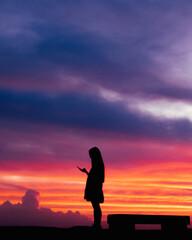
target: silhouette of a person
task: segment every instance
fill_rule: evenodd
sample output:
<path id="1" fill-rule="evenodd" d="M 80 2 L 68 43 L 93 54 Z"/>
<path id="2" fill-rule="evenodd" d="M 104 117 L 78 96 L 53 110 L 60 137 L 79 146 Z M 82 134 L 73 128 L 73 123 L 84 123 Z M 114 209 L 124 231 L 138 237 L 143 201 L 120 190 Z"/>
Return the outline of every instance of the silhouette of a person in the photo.
<path id="1" fill-rule="evenodd" d="M 80 171 L 84 172 L 88 175 L 86 185 L 84 197 L 87 201 L 91 201 L 93 207 L 94 213 L 94 223 L 93 228 L 97 229 L 101 229 L 101 222 L 102 214 L 100 206 L 101 205 L 99 204 L 104 202 L 104 197 L 102 189 L 104 181 L 105 175 L 105 170 L 103 161 L 102 156 L 100 150 L 96 147 L 94 147 L 89 150 L 89 155 L 91 159 L 92 164 L 92 168 L 89 172 L 84 168 L 82 169 L 78 167 Z"/>

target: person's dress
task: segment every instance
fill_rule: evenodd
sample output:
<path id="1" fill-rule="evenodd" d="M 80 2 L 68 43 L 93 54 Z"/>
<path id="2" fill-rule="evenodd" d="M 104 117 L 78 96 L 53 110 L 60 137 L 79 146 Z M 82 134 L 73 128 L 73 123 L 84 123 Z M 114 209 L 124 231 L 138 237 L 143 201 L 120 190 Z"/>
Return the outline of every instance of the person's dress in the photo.
<path id="1" fill-rule="evenodd" d="M 95 170 L 91 169 L 88 175 L 85 191 L 84 198 L 85 199 L 88 201 L 95 202 L 103 203 L 104 201 L 104 197 L 102 189 L 103 185 L 103 183 L 100 179 L 99 174 L 100 173 Z"/>

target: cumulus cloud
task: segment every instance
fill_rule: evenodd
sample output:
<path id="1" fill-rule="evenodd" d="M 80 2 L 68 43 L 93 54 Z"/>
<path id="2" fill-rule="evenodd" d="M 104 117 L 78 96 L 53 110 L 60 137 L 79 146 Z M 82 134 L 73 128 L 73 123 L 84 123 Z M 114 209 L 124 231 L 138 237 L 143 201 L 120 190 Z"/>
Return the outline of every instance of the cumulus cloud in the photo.
<path id="1" fill-rule="evenodd" d="M 0 206 L 0 226 L 35 226 L 58 227 L 69 227 L 77 225 L 84 225 L 86 226 L 91 224 L 91 221 L 85 216 L 77 212 L 68 211 L 67 213 L 59 212 L 55 212 L 48 208 L 39 208 L 39 202 L 37 198 L 39 194 L 38 192 L 34 190 L 28 189 L 25 194 L 22 198 L 22 203 L 13 204 L 8 200 L 1 205 Z"/>
<path id="2" fill-rule="evenodd" d="M 22 198 L 22 207 L 29 209 L 34 209 L 38 208 L 39 204 L 38 199 L 37 201 L 37 197 L 39 194 L 37 191 L 29 189 Z"/>

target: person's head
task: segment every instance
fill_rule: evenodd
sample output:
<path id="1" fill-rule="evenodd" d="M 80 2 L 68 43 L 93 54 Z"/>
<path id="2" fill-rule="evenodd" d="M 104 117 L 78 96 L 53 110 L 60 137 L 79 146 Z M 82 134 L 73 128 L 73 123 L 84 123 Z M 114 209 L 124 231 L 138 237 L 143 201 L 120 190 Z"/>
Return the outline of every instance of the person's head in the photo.
<path id="1" fill-rule="evenodd" d="M 89 155 L 92 161 L 92 167 L 94 168 L 98 168 L 103 166 L 103 161 L 102 156 L 100 150 L 96 147 L 94 147 L 89 150 Z"/>
<path id="2" fill-rule="evenodd" d="M 89 155 L 91 159 L 94 159 L 101 160 L 102 158 L 100 150 L 96 147 L 94 147 L 89 150 Z"/>

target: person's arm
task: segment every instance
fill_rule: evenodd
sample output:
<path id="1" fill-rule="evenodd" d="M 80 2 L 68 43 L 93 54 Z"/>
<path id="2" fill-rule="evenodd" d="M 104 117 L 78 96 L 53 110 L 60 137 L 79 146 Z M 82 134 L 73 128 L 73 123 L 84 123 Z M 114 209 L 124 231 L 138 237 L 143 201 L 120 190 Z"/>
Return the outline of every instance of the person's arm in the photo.
<path id="1" fill-rule="evenodd" d="M 79 170 L 87 174 L 88 175 L 89 174 L 87 170 L 84 168 L 77 167 Z"/>

